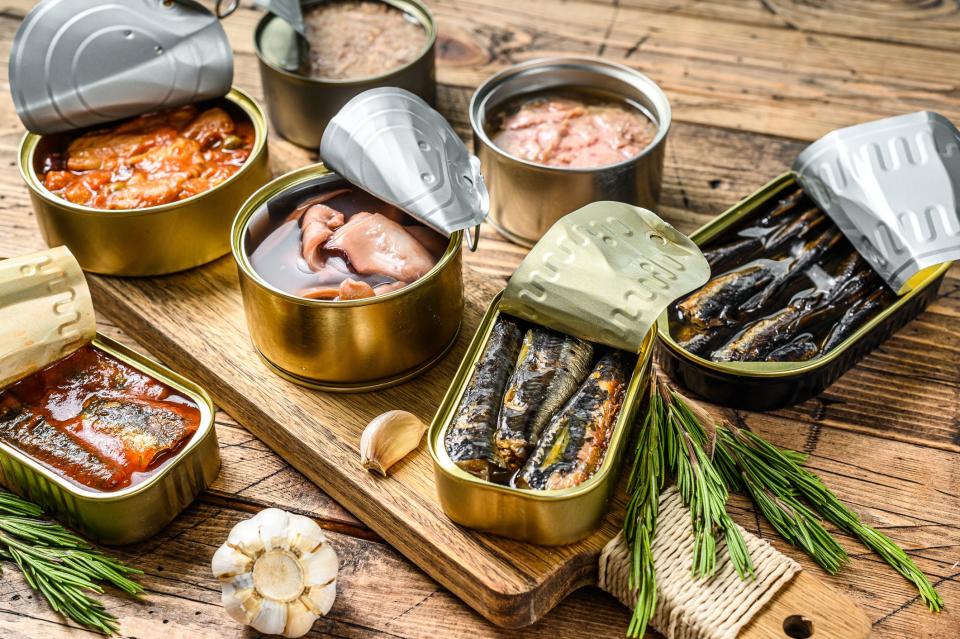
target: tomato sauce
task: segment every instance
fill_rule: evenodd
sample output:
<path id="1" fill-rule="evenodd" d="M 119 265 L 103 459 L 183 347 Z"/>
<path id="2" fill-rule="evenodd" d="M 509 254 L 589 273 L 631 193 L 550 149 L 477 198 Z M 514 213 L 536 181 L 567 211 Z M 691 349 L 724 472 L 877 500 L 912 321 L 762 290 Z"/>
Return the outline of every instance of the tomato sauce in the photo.
<path id="1" fill-rule="evenodd" d="M 175 202 L 204 192 L 225 181 L 240 169 L 251 153 L 256 137 L 251 123 L 235 121 L 223 108 L 214 107 L 201 111 L 195 106 L 188 105 L 140 116 L 109 128 L 87 132 L 72 140 L 65 150 L 51 153 L 43 158 L 42 180 L 46 188 L 60 197 L 74 203 L 100 209 L 137 209 Z"/>
<path id="2" fill-rule="evenodd" d="M 199 428 L 201 413 L 195 402 L 159 381 L 88 344 L 64 358 L 12 385 L 0 393 L 0 440 L 20 450 L 54 470 L 58 474 L 83 486 L 100 491 L 114 491 L 141 481 L 180 451 Z"/>

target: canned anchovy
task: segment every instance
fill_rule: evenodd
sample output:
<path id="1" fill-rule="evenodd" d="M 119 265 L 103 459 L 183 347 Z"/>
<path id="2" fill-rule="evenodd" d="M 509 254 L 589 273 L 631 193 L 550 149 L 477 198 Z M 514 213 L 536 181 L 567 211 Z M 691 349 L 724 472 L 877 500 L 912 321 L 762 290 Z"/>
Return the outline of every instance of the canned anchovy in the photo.
<path id="1" fill-rule="evenodd" d="M 281 136 L 300 146 L 318 149 L 325 126 L 352 97 L 373 87 L 394 86 L 406 89 L 432 104 L 435 98 L 435 72 L 434 49 L 436 38 L 436 25 L 428 8 L 419 0 L 363 0 L 359 2 L 331 0 L 303 3 L 304 35 L 299 34 L 286 20 L 269 13 L 261 19 L 255 32 L 255 47 L 260 64 L 261 81 L 271 124 Z"/>
<path id="2" fill-rule="evenodd" d="M 452 345 L 460 326 L 463 304 L 460 244 L 463 232 L 444 237 L 393 206 L 383 202 L 319 164 L 282 175 L 253 195 L 239 211 L 232 230 L 233 254 L 237 263 L 249 330 L 256 349 L 276 373 L 302 385 L 330 391 L 364 391 L 395 384 L 415 376 L 438 361 Z"/>
<path id="3" fill-rule="evenodd" d="M 167 524 L 216 478 L 221 462 L 213 423 L 214 405 L 205 391 L 191 382 L 100 335 L 94 341 L 44 369 L 41 378 L 27 378 L 0 391 L 0 481 L 10 489 L 39 504 L 94 541 L 107 544 L 129 544 L 150 537 Z M 56 392 L 63 384 L 81 385 L 87 397 L 78 415 L 47 411 L 46 394 Z M 65 428 L 75 433 L 70 437 L 63 435 Z M 83 423 L 83 429 L 73 428 L 74 422 Z"/>
<path id="4" fill-rule="evenodd" d="M 553 223 L 568 212 L 598 200 L 615 200 L 653 208 L 659 199 L 665 143 L 671 122 L 670 106 L 662 90 L 646 76 L 623 66 L 595 59 L 547 58 L 514 65 L 489 79 L 475 91 L 469 108 L 474 142 L 491 195 L 490 222 L 511 240 L 530 246 L 539 239 Z"/>
<path id="5" fill-rule="evenodd" d="M 260 107 L 244 92 L 234 88 L 226 97 L 140 117 L 102 130 L 40 136 L 29 132 L 21 142 L 18 158 L 20 173 L 29 188 L 41 233 L 49 246 L 67 245 L 85 270 L 111 275 L 142 276 L 170 273 L 201 265 L 229 252 L 229 229 L 233 216 L 245 199 L 270 178 L 266 141 L 267 129 Z M 185 179 L 174 164 L 193 157 L 189 148 L 209 148 L 210 172 Z M 150 159 L 150 171 L 167 171 L 160 175 L 128 169 L 135 157 Z M 142 148 L 117 143 L 138 135 L 145 139 Z M 148 136 L 162 135 L 164 143 L 153 147 L 146 144 Z M 70 145 L 81 137 L 84 144 Z"/>
<path id="6" fill-rule="evenodd" d="M 707 247 L 704 252 L 715 274 L 707 284 L 675 304 L 659 319 L 659 332 L 663 345 L 659 357 L 669 375 L 710 401 L 739 408 L 765 410 L 800 402 L 818 393 L 899 328 L 922 311 L 935 295 L 948 264 L 926 269 L 910 280 L 907 293 L 899 298 L 843 236 L 827 215 L 800 189 L 794 176 L 786 173 L 693 234 L 692 239 Z"/>

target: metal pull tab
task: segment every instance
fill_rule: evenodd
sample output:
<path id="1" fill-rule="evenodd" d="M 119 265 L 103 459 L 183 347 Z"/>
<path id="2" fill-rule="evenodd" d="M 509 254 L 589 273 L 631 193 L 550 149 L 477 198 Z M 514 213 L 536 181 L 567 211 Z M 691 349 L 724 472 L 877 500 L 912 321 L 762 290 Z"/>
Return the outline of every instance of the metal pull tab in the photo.
<path id="1" fill-rule="evenodd" d="M 475 252 L 477 250 L 480 236 L 480 232 L 481 226 L 478 224 L 467 232 L 467 245 L 471 252 Z"/>
<path id="2" fill-rule="evenodd" d="M 216 0 L 215 9 L 215 14 L 219 20 L 225 19 L 237 10 L 239 5 L 239 0 Z"/>

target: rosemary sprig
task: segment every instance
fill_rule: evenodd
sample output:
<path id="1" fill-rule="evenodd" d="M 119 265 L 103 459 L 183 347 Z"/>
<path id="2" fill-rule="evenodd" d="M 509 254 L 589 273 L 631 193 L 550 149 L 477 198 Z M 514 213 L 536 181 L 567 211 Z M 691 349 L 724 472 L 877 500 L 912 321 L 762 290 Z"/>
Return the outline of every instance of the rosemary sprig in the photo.
<path id="1" fill-rule="evenodd" d="M 103 594 L 103 589 L 99 582 L 108 583 L 133 596 L 139 595 L 143 590 L 142 586 L 128 577 L 142 572 L 103 554 L 76 535 L 55 522 L 41 519 L 42 511 L 39 507 L 10 493 L 0 491 L 0 558 L 15 562 L 30 586 L 41 593 L 54 610 L 89 628 L 108 635 L 118 631 L 117 618 L 106 611 L 102 603 L 87 593 Z"/>
<path id="2" fill-rule="evenodd" d="M 862 522 L 857 514 L 843 504 L 835 494 L 823 484 L 822 480 L 798 463 L 796 459 L 762 439 L 754 433 L 731 426 L 728 438 L 741 450 L 750 454 L 751 465 L 757 467 L 764 466 L 788 483 L 794 492 L 803 497 L 820 516 L 845 531 L 857 537 L 866 546 L 876 553 L 906 579 L 915 585 L 921 598 L 930 610 L 936 612 L 943 608 L 943 600 L 929 580 L 902 548 L 885 535 Z"/>
<path id="3" fill-rule="evenodd" d="M 664 453 L 665 465 L 673 474 L 682 499 L 690 510 L 694 536 L 694 545 L 692 571 L 694 575 L 703 578 L 712 576 L 716 569 L 716 534 L 723 533 L 728 553 L 735 569 L 742 579 L 754 576 L 754 568 L 745 542 L 739 529 L 726 512 L 728 492 L 724 478 L 706 451 L 714 446 L 702 423 L 677 396 L 674 391 L 661 384 L 660 391 L 665 407 L 661 435 L 664 441 Z"/>
<path id="4" fill-rule="evenodd" d="M 632 555 L 629 576 L 629 588 L 637 591 L 637 598 L 627 632 L 627 637 L 642 637 L 655 611 L 657 589 L 652 551 L 652 542 L 656 529 L 659 506 L 659 497 L 663 481 L 663 465 L 661 444 L 659 436 L 663 411 L 663 400 L 651 384 L 648 410 L 638 433 L 635 455 L 631 472 L 628 479 L 628 491 L 631 496 L 626 511 L 624 534 Z"/>

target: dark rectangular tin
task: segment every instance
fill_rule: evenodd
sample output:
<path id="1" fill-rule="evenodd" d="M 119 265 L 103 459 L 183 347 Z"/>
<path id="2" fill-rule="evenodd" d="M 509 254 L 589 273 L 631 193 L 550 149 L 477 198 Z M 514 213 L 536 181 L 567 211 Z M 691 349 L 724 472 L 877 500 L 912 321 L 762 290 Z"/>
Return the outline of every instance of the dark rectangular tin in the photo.
<path id="1" fill-rule="evenodd" d="M 820 393 L 890 336 L 924 311 L 937 294 L 944 275 L 953 262 L 949 262 L 918 272 L 912 288 L 863 326 L 840 345 L 821 357 L 809 361 L 790 363 L 768 363 L 714 362 L 692 354 L 681 348 L 670 335 L 668 313 L 664 312 L 658 320 L 659 344 L 655 355 L 658 365 L 673 380 L 711 402 L 733 408 L 749 410 L 772 410 L 800 403 Z M 691 239 L 701 246 L 754 213 L 766 203 L 798 183 L 793 173 L 784 173 L 692 234 Z"/>

